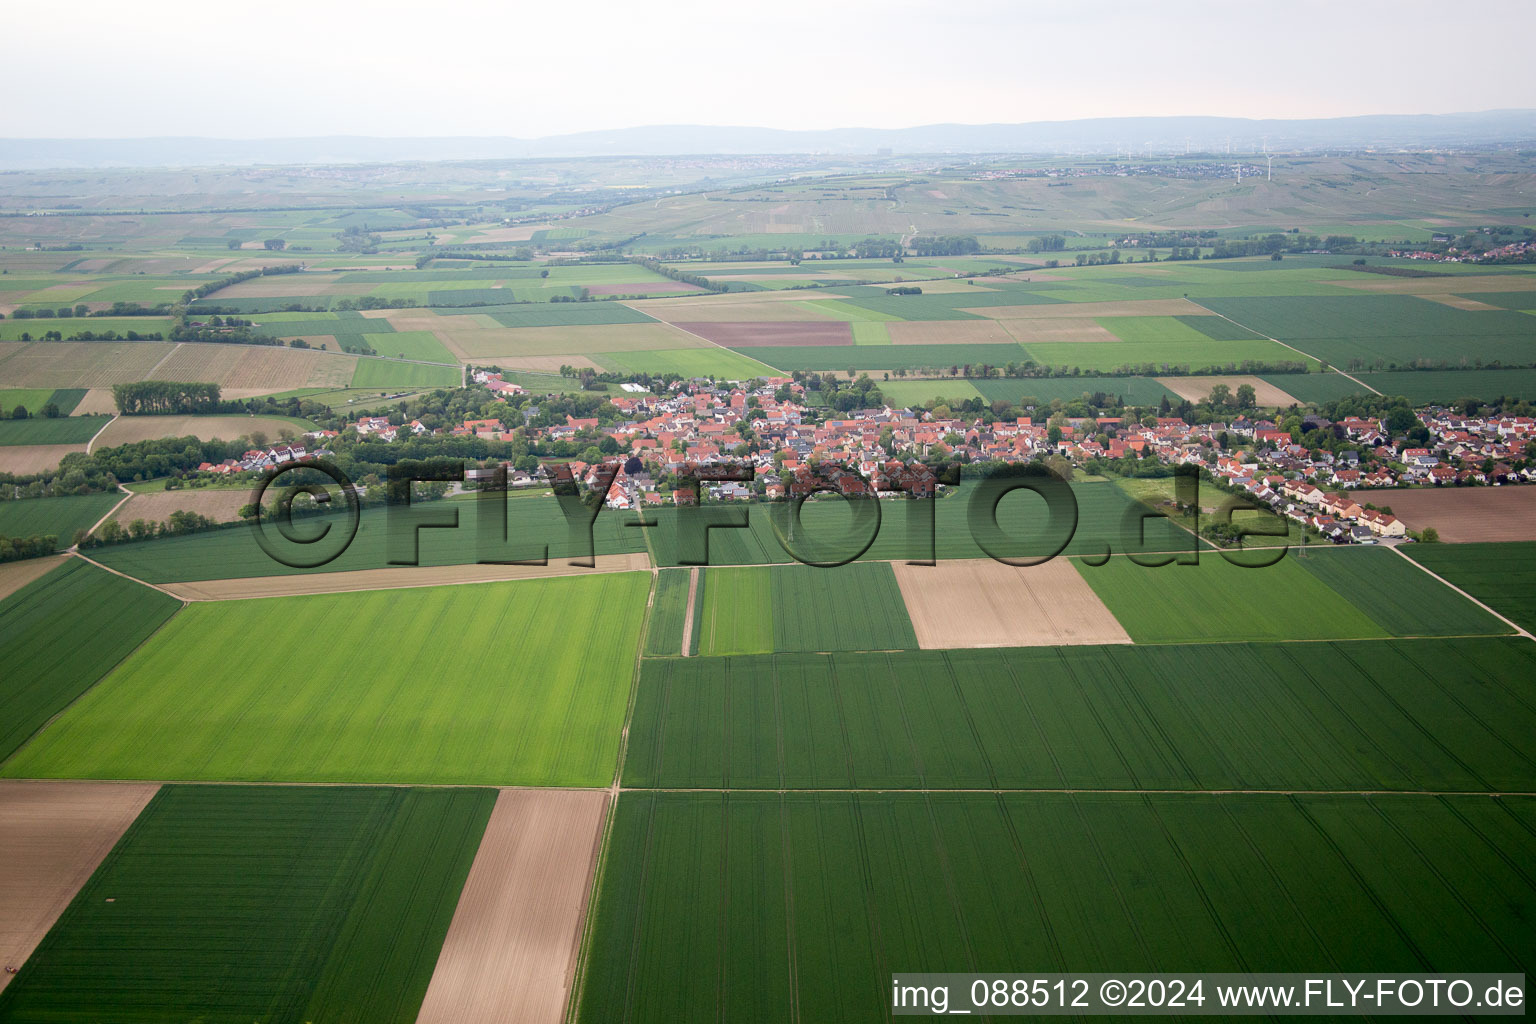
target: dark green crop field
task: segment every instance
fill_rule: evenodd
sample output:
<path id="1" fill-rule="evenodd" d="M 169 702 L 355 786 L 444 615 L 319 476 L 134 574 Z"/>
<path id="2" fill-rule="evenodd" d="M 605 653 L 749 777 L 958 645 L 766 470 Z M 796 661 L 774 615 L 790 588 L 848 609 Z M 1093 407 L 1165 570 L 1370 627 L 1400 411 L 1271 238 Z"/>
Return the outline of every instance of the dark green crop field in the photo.
<path id="1" fill-rule="evenodd" d="M 1510 543 L 1414 544 L 1404 549 L 1413 559 L 1529 630 L 1536 630 L 1536 542 L 1514 542 Z"/>
<path id="2" fill-rule="evenodd" d="M 102 416 L 76 417 L 61 416 L 57 418 L 36 418 L 0 421 L 0 446 L 85 444 L 109 422 L 109 418 Z"/>
<path id="3" fill-rule="evenodd" d="M 92 557 L 152 583 L 312 572 L 331 572 L 386 567 L 390 560 L 391 510 L 380 507 L 362 510 L 355 539 L 336 560 L 314 569 L 295 569 L 271 558 L 259 545 L 250 527 L 240 526 L 209 532 L 95 549 Z M 411 515 L 448 518 L 457 514 L 457 528 L 422 528 L 417 549 L 421 565 L 467 564 L 482 560 L 524 560 L 548 555 L 551 560 L 584 553 L 585 533 L 575 540 L 555 498 L 547 494 L 509 496 L 505 513 L 505 540 L 494 529 L 499 511 L 492 501 L 487 511 L 493 526 L 493 539 L 483 543 L 479 535 L 481 506 L 478 498 L 432 502 L 412 506 Z M 605 510 L 594 520 L 593 535 L 598 554 L 641 552 L 645 550 L 643 531 L 622 526 L 628 517 Z M 304 544 L 287 545 L 282 549 L 305 557 L 312 553 Z M 297 528 L 312 537 L 322 522 L 300 523 Z M 339 532 L 345 517 L 324 518 Z M 0 524 L 8 505 L 29 503 L 0 503 Z"/>
<path id="4" fill-rule="evenodd" d="M 1060 648 L 651 660 L 643 666 L 624 770 L 625 785 L 637 787 L 825 788 L 1218 789 L 1529 791 L 1536 771 L 1536 699 L 1520 684 L 1536 670 L 1536 646 L 1523 639 L 1488 639 Z"/>
<path id="5" fill-rule="evenodd" d="M 490 790 L 166 786 L 160 792 L 68 908 L 0 999 L 0 1018 L 8 1022 L 195 1021 L 236 1023 L 318 1021 L 407 1024 L 415 1020 L 496 794 Z"/>
<path id="6" fill-rule="evenodd" d="M 74 558 L 0 601 L 0 761 L 14 753 L 32 734 L 92 686 L 155 631 L 181 606 L 177 600 Z"/>
<path id="7" fill-rule="evenodd" d="M 979 972 L 999 963 L 1036 965 L 1041 971 L 1349 971 L 1530 970 L 1535 963 L 1528 937 L 1536 889 L 1524 865 L 1536 856 L 1536 801 L 1526 798 L 1389 796 L 956 794 L 626 794 L 621 797 L 584 968 L 579 1016 L 590 1021 L 787 1020 L 880 1020 L 890 1012 L 890 973 L 918 964 L 925 971 Z"/>
<path id="8" fill-rule="evenodd" d="M 682 569 L 669 569 L 658 572 L 647 628 L 644 653 L 651 656 L 680 655 L 686 615 L 690 573 Z"/>
<path id="9" fill-rule="evenodd" d="M 790 346 L 750 346 L 732 350 L 786 371 L 803 370 L 822 372 L 843 372 L 849 367 L 884 370 L 929 368 L 937 370 L 957 366 L 984 364 L 1001 366 L 1010 362 L 1021 363 L 1028 357 L 1023 347 L 1013 344 L 982 344 Z"/>
<path id="10" fill-rule="evenodd" d="M 1446 636 L 1508 634 L 1510 627 L 1386 548 L 1346 546 L 1308 552 L 1305 556 L 1287 559 L 1300 565 L 1373 619 L 1388 633 L 1395 636 Z"/>
<path id="11" fill-rule="evenodd" d="M 0 501 L 0 536 L 21 537 L 55 535 L 61 548 L 71 546 L 76 531 L 89 528 L 109 512 L 124 496 L 118 492 L 99 492 L 79 495 Z"/>

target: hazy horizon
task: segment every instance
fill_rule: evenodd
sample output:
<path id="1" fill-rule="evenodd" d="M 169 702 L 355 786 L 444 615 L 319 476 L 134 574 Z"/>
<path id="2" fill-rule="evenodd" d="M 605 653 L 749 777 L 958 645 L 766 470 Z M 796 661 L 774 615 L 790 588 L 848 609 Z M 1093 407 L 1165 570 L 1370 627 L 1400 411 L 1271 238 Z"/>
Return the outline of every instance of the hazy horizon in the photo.
<path id="1" fill-rule="evenodd" d="M 1431 2 L 1334 4 L 1305 0 L 1262 11 L 1203 0 L 1171 0 L 1154 8 L 1122 2 L 1071 9 L 1025 7 L 996 0 L 937 10 L 916 0 L 830 4 L 785 0 L 771 14 L 683 0 L 660 15 L 601 0 L 538 9 L 459 0 L 436 5 L 426 26 L 419 9 L 395 0 L 357 9 L 272 0 L 260 15 L 180 0 L 154 0 L 134 7 L 84 0 L 67 22 L 41 7 L 11 10 L 12 38 L 28 40 L 0 68 L 0 85 L 23 99 L 0 112 L 0 137 L 72 139 L 477 136 L 531 139 L 582 132 L 658 126 L 754 127 L 785 130 L 878 129 L 1152 116 L 1298 119 L 1403 114 L 1441 114 L 1536 107 L 1536 87 L 1519 62 L 1487 52 L 1536 28 L 1530 4 L 1508 0 L 1452 9 Z M 156 40 L 148 50 L 125 42 L 147 32 Z"/>

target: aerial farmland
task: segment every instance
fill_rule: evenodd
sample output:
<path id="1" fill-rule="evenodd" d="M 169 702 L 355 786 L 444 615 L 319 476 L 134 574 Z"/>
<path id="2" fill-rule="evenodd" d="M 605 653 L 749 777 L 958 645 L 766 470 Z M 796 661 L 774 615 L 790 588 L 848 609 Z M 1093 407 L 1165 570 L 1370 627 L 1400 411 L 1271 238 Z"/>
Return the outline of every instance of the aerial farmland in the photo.
<path id="1" fill-rule="evenodd" d="M 262 81 L 296 125 L 258 137 L 180 88 L 183 123 L 145 106 L 121 131 L 91 119 L 63 86 L 0 117 L 0 1024 L 610 1024 L 893 1020 L 919 991 L 930 1014 L 1002 1015 L 958 1000 L 987 978 L 1493 977 L 1521 986 L 1536 965 L 1536 115 L 1491 90 L 1481 114 L 1417 115 L 1362 93 L 1352 109 L 1397 117 L 1107 118 L 1111 107 L 1026 124 L 886 40 L 903 71 L 859 119 L 918 124 L 930 99 L 951 97 L 928 129 L 631 128 L 608 132 L 576 103 L 584 81 L 539 53 L 517 50 L 512 79 L 488 78 L 463 37 L 448 65 L 399 65 L 390 41 L 369 24 L 351 28 L 375 64 L 308 69 L 304 96 L 281 74 Z M 689 66 L 702 112 L 737 69 L 627 22 L 602 106 L 636 125 L 693 118 L 662 93 L 658 69 Z M 372 109 L 408 125 L 427 100 L 446 126 L 495 97 L 496 125 L 545 117 L 523 85 L 539 82 L 572 126 L 403 137 L 367 128 Z M 263 24 L 181 41 L 236 66 L 249 44 L 281 42 Z M 978 61 L 1023 25 L 1001 11 L 967 14 Z M 801 112 L 768 119 L 811 125 L 833 95 L 784 82 Z M 922 37 L 953 60 L 952 27 L 910 12 Z M 598 44 L 616 30 L 598 4 L 570 10 Z M 501 12 L 471 5 L 486 38 L 510 39 Z M 769 69 L 756 45 L 731 47 L 742 72 Z M 79 69 L 104 26 L 84 19 Z M 144 85 L 193 79 L 142 69 Z"/>

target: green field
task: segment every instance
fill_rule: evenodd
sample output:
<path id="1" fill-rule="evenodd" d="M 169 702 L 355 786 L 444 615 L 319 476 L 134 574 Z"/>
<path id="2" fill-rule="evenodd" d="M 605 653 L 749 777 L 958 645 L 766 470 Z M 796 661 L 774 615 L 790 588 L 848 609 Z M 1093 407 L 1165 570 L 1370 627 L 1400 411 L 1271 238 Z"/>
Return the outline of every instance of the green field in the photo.
<path id="1" fill-rule="evenodd" d="M 1196 643 L 1215 640 L 1277 641 L 1364 638 L 1388 635 L 1381 626 L 1289 556 L 1264 568 L 1245 568 L 1206 552 L 1197 565 L 1172 564 L 1150 569 L 1118 556 L 1101 566 L 1091 566 L 1076 560 L 1079 571 L 1136 643 Z M 1272 557 L 1234 555 L 1256 561 Z"/>
<path id="2" fill-rule="evenodd" d="M 833 568 L 794 564 L 746 568 L 708 568 L 702 574 L 697 600 L 698 654 L 709 655 L 785 652 L 916 649 L 917 642 L 889 562 L 857 562 Z"/>
<path id="3" fill-rule="evenodd" d="M 1463 792 L 1529 790 L 1536 702 L 1519 684 L 1536 666 L 1536 645 L 1519 638 L 1488 638 L 1286 644 L 1151 645 L 647 660 L 643 666 L 624 768 L 624 785 L 635 787 L 773 789 L 885 788 L 1426 790 Z"/>
<path id="4" fill-rule="evenodd" d="M 1106 550 L 1164 552 L 1208 546 L 1160 515 L 1142 522 L 1145 540 L 1138 544 L 1136 515 L 1146 510 L 1117 487 L 1104 482 L 1071 484 L 1077 517 L 1051 521 L 1045 500 L 1029 489 L 1006 493 L 990 511 L 974 484 L 966 482 L 955 493 L 933 500 L 933 553 L 940 558 L 976 558 L 988 556 L 976 536 L 986 539 L 992 553 L 1011 558 L 1042 558 L 1062 549 L 1067 554 L 1099 554 Z M 714 528 L 707 531 L 708 564 L 721 566 L 785 563 L 792 561 L 775 532 L 769 506 L 753 505 L 736 510 L 746 519 L 747 528 Z M 913 538 L 913 528 L 922 526 L 923 507 L 916 501 L 880 501 L 878 532 L 862 558 L 869 560 L 922 559 L 930 555 L 928 543 Z M 645 530 L 657 565 L 678 565 L 683 556 L 700 557 L 695 544 L 705 517 L 690 509 L 663 509 L 650 513 L 659 525 Z M 861 547 L 864 537 L 853 536 L 850 515 L 842 499 L 809 500 L 801 508 L 801 550 L 818 543 L 824 552 L 845 551 L 840 542 L 852 537 L 852 551 Z M 989 533 L 987 526 L 994 510 L 1000 536 Z M 695 545 L 691 555 L 681 544 Z"/>
<path id="5" fill-rule="evenodd" d="M 685 377 L 713 377 L 721 379 L 746 381 L 756 377 L 782 376 L 781 371 L 757 355 L 762 349 L 753 349 L 749 355 L 727 348 L 703 348 L 595 353 L 590 357 L 603 367 L 617 372 L 658 374 L 675 373 Z"/>
<path id="6" fill-rule="evenodd" d="M 395 388 L 432 387 L 455 388 L 462 384 L 463 374 L 459 366 L 447 366 L 430 363 L 413 363 L 381 358 L 364 357 L 359 359 L 351 383 L 353 388 Z"/>
<path id="7" fill-rule="evenodd" d="M 89 528 L 109 512 L 124 496 L 116 491 L 81 495 L 0 501 L 0 536 L 23 537 L 55 535 L 61 548 L 71 546 L 76 531 Z"/>
<path id="8" fill-rule="evenodd" d="M 1246 362 L 1269 365 L 1304 361 L 1300 355 L 1272 341 L 1217 341 L 1201 338 L 1197 340 L 1077 343 L 1066 342 L 1032 343 L 1022 346 L 1029 357 L 1047 367 L 1074 367 L 1091 372 L 1109 372 L 1129 369 L 1147 372 L 1142 368 L 1150 366 L 1155 373 L 1166 373 L 1185 368 L 1191 373 L 1236 371 Z"/>
<path id="9" fill-rule="evenodd" d="M 1027 357 L 1023 348 L 1013 344 L 939 344 L 933 345 L 754 346 L 737 350 L 785 370 L 803 370 L 821 372 L 840 372 L 850 368 L 892 370 L 944 369 L 953 366 L 980 364 L 1003 366 L 1010 362 L 1021 363 Z"/>
<path id="10" fill-rule="evenodd" d="M 92 554 L 99 562 L 154 583 L 383 568 L 389 564 L 390 508 L 361 509 L 356 537 L 335 560 L 312 569 L 296 569 L 269 556 L 258 543 L 251 527 L 240 525 L 214 531 L 98 548 Z M 508 561 L 548 557 L 551 561 L 587 554 L 584 535 L 574 539 L 556 501 L 547 492 L 521 500 L 514 498 L 506 503 L 504 523 L 508 544 L 480 542 L 480 506 L 478 496 L 412 506 L 415 514 L 458 517 L 459 526 L 453 529 L 423 529 L 418 535 L 417 553 L 422 566 L 474 563 L 482 559 Z M 631 516 L 604 510 L 595 520 L 591 534 L 597 554 L 634 553 L 646 551 L 644 531 L 622 526 Z M 282 545 L 279 553 L 296 558 L 313 554 L 302 545 Z M 32 502 L 0 503 L 0 527 L 8 506 Z M 307 533 L 320 530 L 320 523 L 299 527 Z M 346 520 L 338 516 L 332 529 L 340 530 Z M 490 515 L 500 511 L 492 501 Z M 48 502 L 79 499 L 38 499 Z"/>
<path id="11" fill-rule="evenodd" d="M 987 401 L 1004 400 L 1017 403 L 1023 398 L 1032 398 L 1037 403 L 1048 403 L 1057 399 L 1070 401 L 1095 394 L 1116 395 L 1127 405 L 1145 406 L 1156 405 L 1164 396 L 1173 401 L 1178 397 L 1157 380 L 1147 377 L 1131 376 L 1117 377 L 1064 376 L 977 380 L 970 382 Z"/>
<path id="12" fill-rule="evenodd" d="M 1303 557 L 1292 559 L 1347 599 L 1393 636 L 1447 636 L 1504 634 L 1512 631 L 1507 625 L 1450 589 L 1391 550 L 1377 547 L 1360 547 L 1351 545 L 1310 551 Z"/>
<path id="13" fill-rule="evenodd" d="M 5 766 L 11 777 L 605 786 L 613 773 L 649 584 L 647 573 L 614 573 L 588 577 L 194 604 Z"/>
<path id="14" fill-rule="evenodd" d="M 371 348 L 381 356 L 450 364 L 458 361 L 432 331 L 407 331 L 382 334 L 367 334 L 362 336 Z"/>
<path id="15" fill-rule="evenodd" d="M 110 417 L 100 416 L 76 417 L 61 416 L 57 418 L 32 418 L 20 420 L 0 420 L 0 446 L 85 444 L 110 421 Z"/>
<path id="16" fill-rule="evenodd" d="M 80 696 L 166 622 L 181 607 L 176 600 L 73 558 L 0 601 L 0 728 L 0 761 L 8 757 L 42 726 Z"/>
<path id="17" fill-rule="evenodd" d="M 653 322 L 653 318 L 618 302 L 590 302 L 582 303 L 510 305 L 475 309 L 475 313 L 488 315 L 505 327 L 538 327 L 640 323 Z M 437 310 L 444 315 L 452 314 L 455 310 Z"/>
<path id="18" fill-rule="evenodd" d="M 789 1020 L 881 1020 L 890 1013 L 891 972 L 913 964 L 925 971 L 980 972 L 999 962 L 1055 971 L 1306 971 L 1321 965 L 1353 971 L 1528 970 L 1536 961 L 1523 937 L 1536 906 L 1536 888 L 1521 865 L 1536 855 L 1536 803 L 1528 798 L 1307 796 L 791 794 L 626 794 L 621 797 L 584 966 L 579 1018 L 596 1021 Z"/>
<path id="19" fill-rule="evenodd" d="M 491 790 L 164 786 L 63 914 L 0 1000 L 0 1018 L 9 1021 L 196 1021 L 238 1024 L 254 1021 L 414 1022 L 496 795 Z"/>
<path id="20" fill-rule="evenodd" d="M 18 406 L 24 407 L 33 417 L 41 414 L 45 406 L 51 403 L 57 406 L 61 414 L 67 416 L 73 411 L 85 394 L 85 389 L 0 389 L 0 410 L 8 415 Z"/>
<path id="21" fill-rule="evenodd" d="M 684 569 L 661 570 L 657 575 L 655 591 L 647 627 L 644 653 L 649 656 L 680 655 L 686 617 L 690 573 Z M 697 633 L 691 646 L 697 647 Z"/>
<path id="22" fill-rule="evenodd" d="M 0 321 L 0 341 L 19 341 L 24 333 L 34 340 L 41 340 L 47 332 L 58 331 L 64 339 L 88 331 L 98 335 L 111 331 L 121 336 L 132 330 L 141 335 L 156 333 L 168 334 L 174 322 L 166 317 L 141 316 L 137 317 L 101 317 L 50 319 L 18 319 L 10 318 Z"/>
<path id="23" fill-rule="evenodd" d="M 1509 543 L 1415 544 L 1402 549 L 1410 557 L 1528 630 L 1536 631 L 1536 542 Z"/>
<path id="24" fill-rule="evenodd" d="M 1319 404 L 1338 400 L 1349 396 L 1367 394 L 1367 389 L 1344 375 L 1336 372 L 1291 374 L 1272 374 L 1260 375 L 1262 379 L 1284 391 L 1304 403 Z M 1351 376 L 1364 379 L 1362 374 L 1352 372 Z"/>

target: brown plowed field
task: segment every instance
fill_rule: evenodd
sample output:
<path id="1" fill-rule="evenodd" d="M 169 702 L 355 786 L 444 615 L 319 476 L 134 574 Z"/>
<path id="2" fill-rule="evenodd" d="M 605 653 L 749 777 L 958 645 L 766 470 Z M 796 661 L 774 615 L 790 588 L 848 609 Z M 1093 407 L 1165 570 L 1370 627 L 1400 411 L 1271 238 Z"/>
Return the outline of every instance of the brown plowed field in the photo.
<path id="1" fill-rule="evenodd" d="M 1416 490 L 1363 490 L 1350 493 L 1357 500 L 1391 508 L 1394 515 L 1413 531 L 1433 526 L 1444 542 L 1457 543 L 1536 540 L 1536 486 L 1503 486 L 1499 487 L 1450 487 Z"/>
<path id="2" fill-rule="evenodd" d="M 666 323 L 635 323 L 610 325 L 582 325 L 485 329 L 469 327 L 446 329 L 440 325 L 434 331 L 454 355 L 463 360 L 495 359 L 534 356 L 558 356 L 582 353 L 640 351 L 705 347 L 702 340 Z M 463 318 L 453 317 L 441 320 L 458 320 Z"/>
<path id="3" fill-rule="evenodd" d="M 1067 558 L 1056 558 L 1037 566 L 1013 567 L 990 559 L 944 560 L 933 566 L 914 566 L 899 562 L 892 565 L 921 649 L 1108 644 L 1130 644 L 1130 637 Z"/>
<path id="4" fill-rule="evenodd" d="M 564 1018 L 608 795 L 600 791 L 546 790 L 505 790 L 500 793 L 462 893 L 417 1020 L 417 1024 L 555 1024 Z"/>
<path id="5" fill-rule="evenodd" d="M 41 473 L 57 467 L 64 456 L 73 452 L 82 452 L 86 450 L 86 444 L 0 446 L 0 472 L 19 474 L 30 474 Z"/>
<path id="6" fill-rule="evenodd" d="M 551 559 L 548 566 L 481 565 L 475 564 L 433 567 L 410 567 L 183 582 L 163 584 L 160 588 L 174 596 L 191 601 L 232 600 L 255 598 L 434 586 L 514 580 L 608 572 L 650 570 L 649 557 L 643 553 L 596 556 L 594 568 L 573 567 L 563 560 Z"/>
<path id="7" fill-rule="evenodd" d="M 0 961 L 5 966 L 20 967 L 88 878 L 157 791 L 158 784 L 134 784 L 0 780 Z M 14 976 L 0 972 L 0 990 Z"/>
<path id="8" fill-rule="evenodd" d="M 265 433 L 268 442 L 276 442 L 284 429 L 298 435 L 302 430 L 284 419 L 233 415 L 216 416 L 121 416 L 114 420 L 97 438 L 96 447 L 113 447 L 152 439 L 193 436 L 203 440 L 234 440 L 258 432 Z"/>
<path id="9" fill-rule="evenodd" d="M 58 555 L 5 563 L 0 563 L 0 599 L 3 599 L 61 564 L 67 556 Z"/>
<path id="10" fill-rule="evenodd" d="M 677 321 L 677 327 L 720 345 L 733 348 L 768 346 L 791 346 L 812 347 L 853 345 L 850 324 L 842 322 L 729 322 L 707 321 L 695 322 Z"/>
<path id="11" fill-rule="evenodd" d="M 158 522 L 166 521 L 173 512 L 180 510 L 195 512 L 219 521 L 235 521 L 239 508 L 251 501 L 251 489 L 231 489 L 197 488 L 139 494 L 134 495 L 117 509 L 112 518 L 125 525 L 137 519 Z"/>
<path id="12" fill-rule="evenodd" d="M 88 390 L 86 394 L 72 412 L 71 415 L 94 415 L 98 414 L 115 415 L 117 410 L 113 394 L 110 388 L 93 388 Z"/>

